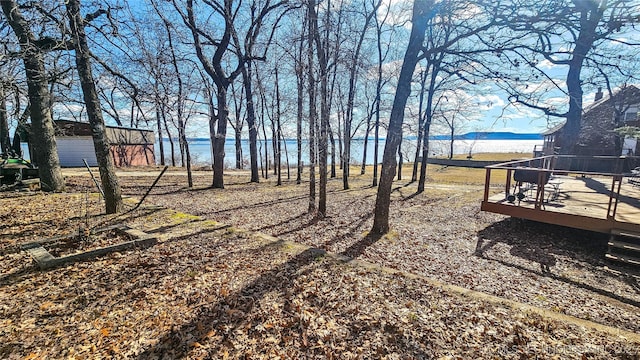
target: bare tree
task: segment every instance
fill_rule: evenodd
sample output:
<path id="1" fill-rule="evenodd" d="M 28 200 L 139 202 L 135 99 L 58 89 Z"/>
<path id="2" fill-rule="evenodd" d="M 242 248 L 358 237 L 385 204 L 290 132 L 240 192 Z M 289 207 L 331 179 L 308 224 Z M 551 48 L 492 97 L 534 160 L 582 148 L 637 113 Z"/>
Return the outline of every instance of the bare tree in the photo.
<path id="1" fill-rule="evenodd" d="M 110 145 L 106 135 L 105 125 L 91 68 L 91 58 L 84 27 L 86 19 L 80 13 L 81 8 L 79 0 L 67 0 L 66 5 L 72 40 L 74 45 L 76 64 L 92 134 L 95 151 L 105 198 L 106 214 L 119 213 L 123 208 L 121 191 L 116 174 L 110 150 Z M 94 18 L 103 14 L 104 10 L 99 10 L 89 16 Z"/>
<path id="2" fill-rule="evenodd" d="M 223 23 L 223 28 L 221 36 L 217 38 L 204 32 L 198 23 L 195 13 L 193 0 L 186 0 L 186 14 L 182 12 L 182 7 L 174 0 L 173 4 L 175 9 L 179 12 L 185 25 L 189 28 L 194 41 L 194 45 L 197 56 L 205 71 L 213 81 L 216 87 L 217 111 L 214 118 L 210 119 L 210 128 L 213 123 L 217 123 L 216 133 L 210 132 L 213 147 L 213 180 L 212 187 L 217 188 L 224 188 L 224 172 L 225 142 L 229 111 L 227 101 L 228 89 L 231 83 L 242 72 L 239 63 L 231 72 L 227 72 L 223 63 L 225 55 L 231 51 L 230 47 L 233 23 L 237 13 L 233 8 L 233 0 L 226 0 L 222 3 L 206 2 L 211 10 Z M 213 56 L 209 59 L 205 54 L 203 36 L 206 40 L 206 44 L 211 44 L 215 48 Z"/>
<path id="3" fill-rule="evenodd" d="M 281 108 L 281 99 L 279 83 L 278 69 L 277 66 L 274 70 L 275 76 L 275 86 L 276 108 L 276 135 L 277 145 L 275 151 L 277 154 L 276 160 L 277 176 L 277 184 L 278 186 L 282 185 L 282 171 L 281 167 L 282 155 L 282 136 L 281 115 L 282 117 Z"/>
<path id="4" fill-rule="evenodd" d="M 373 108 L 374 108 L 373 113 L 375 117 L 374 126 L 374 150 L 373 173 L 372 186 L 378 186 L 378 174 L 379 142 L 381 107 L 381 100 L 382 91 L 385 81 L 383 78 L 383 62 L 387 55 L 388 51 L 383 52 L 383 45 L 382 41 L 383 27 L 391 10 L 388 7 L 384 17 L 381 21 L 376 15 L 376 32 L 377 64 L 377 77 L 374 103 Z"/>
<path id="5" fill-rule="evenodd" d="M 186 15 L 183 11 L 177 0 L 173 0 L 174 7 L 190 30 L 194 43 L 196 54 L 205 71 L 213 81 L 216 87 L 217 112 L 215 118 L 210 120 L 210 125 L 217 121 L 217 128 L 215 134 L 211 132 L 213 147 L 213 188 L 224 188 L 224 180 L 223 176 L 225 152 L 224 148 L 229 111 L 227 103 L 228 88 L 237 76 L 243 75 L 245 87 L 250 84 L 251 78 L 247 71 L 246 63 L 257 59 L 252 53 L 253 46 L 257 41 L 268 15 L 285 4 L 284 2 L 271 3 L 269 0 L 263 3 L 253 2 L 247 8 L 243 8 L 244 4 L 240 2 L 234 4 L 233 0 L 213 1 L 204 1 L 206 8 L 212 14 L 208 21 L 214 19 L 223 25 L 221 31 L 217 34 L 206 31 L 204 26 L 200 23 L 195 9 L 193 0 L 186 0 Z M 239 15 L 243 10 L 248 11 L 251 19 L 245 24 L 245 30 L 244 34 L 239 34 Z M 251 111 L 248 107 L 248 120 L 250 140 L 258 129 L 250 123 Z M 252 181 L 257 181 L 254 176 L 257 172 L 257 160 L 252 160 Z M 214 48 L 213 55 L 209 58 L 205 53 L 205 49 L 208 45 Z M 231 70 L 227 70 L 229 62 L 234 63 Z M 246 93 L 247 100 L 251 100 L 252 94 Z M 251 156 L 256 159 L 255 155 Z"/>
<path id="6" fill-rule="evenodd" d="M 245 123 L 244 94 L 242 91 L 238 91 L 234 85 L 235 82 L 231 84 L 231 89 L 234 112 L 234 121 L 230 121 L 230 124 L 234 130 L 235 146 L 236 169 L 244 169 L 243 162 L 242 139 L 242 131 Z M 251 102 L 253 105 L 253 100 L 246 100 Z M 254 127 L 255 125 L 255 118 L 254 120 Z"/>
<path id="7" fill-rule="evenodd" d="M 407 100 L 411 93 L 411 83 L 415 67 L 419 61 L 428 21 L 433 5 L 433 0 L 416 0 L 413 5 L 412 26 L 410 36 L 402 66 L 391 113 L 383 158 L 383 163 L 374 212 L 374 222 L 371 232 L 375 234 L 386 234 L 389 230 L 389 211 L 392 182 L 395 176 L 396 166 L 396 155 L 402 136 L 402 126 Z"/>
<path id="8" fill-rule="evenodd" d="M 514 4 L 509 4 L 511 11 L 508 17 L 508 23 L 512 33 L 509 40 L 505 42 L 504 37 L 496 38 L 479 38 L 501 58 L 494 66 L 487 64 L 489 70 L 510 95 L 510 101 L 541 111 L 546 115 L 566 120 L 559 142 L 561 153 L 573 153 L 580 132 L 583 107 L 583 96 L 584 70 L 588 68 L 598 68 L 608 66 L 617 72 L 626 66 L 617 59 L 619 52 L 607 53 L 601 51 L 606 43 L 615 43 L 627 47 L 640 45 L 617 34 L 622 31 L 637 25 L 640 14 L 637 4 L 624 0 L 592 1 L 576 0 L 548 0 L 534 3 L 514 0 Z M 555 91 L 563 93 L 567 100 L 568 107 L 565 112 L 555 104 L 544 99 Z M 558 79 L 550 72 L 548 64 L 552 64 L 555 71 L 562 68 L 567 70 L 565 79 Z M 526 83 L 545 82 L 548 86 L 540 86 L 541 92 L 532 91 L 529 87 L 523 91 Z"/>
<path id="9" fill-rule="evenodd" d="M 175 72 L 178 87 L 177 90 L 176 112 L 178 133 L 183 167 L 186 163 L 188 188 L 193 188 L 193 179 L 191 165 L 191 156 L 186 134 L 186 121 L 184 112 L 185 108 L 186 96 L 182 76 L 178 62 L 172 36 L 171 27 L 169 23 L 166 19 L 163 19 L 163 23 L 165 27 L 167 35 L 168 45 L 171 57 L 171 63 Z"/>
<path id="10" fill-rule="evenodd" d="M 48 86 L 47 76 L 44 61 L 44 51 L 61 46 L 59 42 L 49 37 L 36 38 L 30 27 L 30 23 L 25 18 L 15 0 L 4 0 L 0 3 L 7 22 L 10 26 L 18 40 L 20 47 L 20 54 L 24 63 L 27 80 L 30 111 L 34 149 L 35 160 L 39 167 L 39 173 L 42 189 L 50 191 L 61 191 L 65 189 L 64 179 L 61 174 L 59 161 L 55 139 L 51 107 L 51 96 Z"/>
<path id="11" fill-rule="evenodd" d="M 314 0 L 309 0 L 306 16 L 308 28 L 307 55 L 307 66 L 308 94 L 309 102 L 308 106 L 309 116 L 309 139 L 308 137 L 310 157 L 309 158 L 309 200 L 308 213 L 315 212 L 317 208 L 316 203 L 316 178 L 315 174 L 316 158 L 316 124 L 317 120 L 316 95 L 316 85 L 314 69 L 314 37 L 317 33 L 317 16 L 315 16 L 315 4 Z"/>
<path id="12" fill-rule="evenodd" d="M 320 89 L 320 122 L 319 126 L 320 130 L 318 142 L 319 182 L 319 192 L 317 214 L 320 218 L 326 216 L 327 204 L 327 163 L 329 120 L 329 100 L 328 77 L 328 55 L 327 42 L 321 40 L 318 24 L 318 16 L 315 7 L 315 0 L 310 0 L 308 4 L 310 29 L 309 34 L 314 43 L 319 65 Z"/>
<path id="13" fill-rule="evenodd" d="M 366 6 L 366 2 L 363 1 L 363 6 L 365 10 L 363 14 L 364 21 L 358 35 L 355 48 L 350 59 L 349 74 L 349 86 L 347 98 L 347 107 L 345 113 L 344 128 L 343 132 L 344 140 L 344 149 L 342 157 L 343 181 L 343 189 L 349 189 L 349 176 L 351 156 L 351 142 L 354 135 L 353 130 L 353 121 L 356 92 L 357 88 L 358 74 L 358 68 L 360 64 L 360 56 L 363 43 L 372 19 L 377 13 L 382 2 L 378 1 L 372 4 L 372 8 L 367 11 Z"/>
<path id="14" fill-rule="evenodd" d="M 304 32 L 305 26 L 303 26 L 300 40 L 296 42 L 297 46 L 295 53 L 295 63 L 297 104 L 296 121 L 297 158 L 297 168 L 296 183 L 301 185 L 302 179 L 303 166 L 302 159 L 302 140 L 303 118 L 303 98 L 305 78 L 304 71 Z M 309 21 L 308 20 L 305 16 L 305 21 Z"/>

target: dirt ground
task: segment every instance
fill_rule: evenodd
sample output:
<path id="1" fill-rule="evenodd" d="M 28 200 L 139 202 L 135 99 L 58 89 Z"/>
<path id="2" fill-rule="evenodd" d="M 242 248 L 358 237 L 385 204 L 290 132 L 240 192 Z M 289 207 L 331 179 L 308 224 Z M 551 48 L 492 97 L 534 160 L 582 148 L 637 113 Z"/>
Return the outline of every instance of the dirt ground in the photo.
<path id="1" fill-rule="evenodd" d="M 43 357 L 198 358 L 469 358 L 638 358 L 640 353 L 640 288 L 637 278 L 613 273 L 605 269 L 606 236 L 599 234 L 520 220 L 479 211 L 482 186 L 471 175 L 466 182 L 457 169 L 455 181 L 428 182 L 426 192 L 415 195 L 415 185 L 405 180 L 394 183 L 390 234 L 380 238 L 368 236 L 375 196 L 370 174 L 353 176 L 350 190 L 342 190 L 342 179 L 329 180 L 328 216 L 320 220 L 308 212 L 308 184 L 285 179 L 283 186 L 276 186 L 273 177 L 258 184 L 248 183 L 247 171 L 228 171 L 225 189 L 210 189 L 211 171 L 198 171 L 193 189 L 188 189 L 183 171 L 168 171 L 138 210 L 116 219 L 101 215 L 101 205 L 89 176 L 81 171 L 66 171 L 69 194 L 12 195 L 3 197 L 0 262 L 0 344 L 1 358 Z M 15 246 L 32 238 L 67 233 L 83 222 L 96 226 L 120 221 L 161 236 L 159 244 L 151 248 L 119 253 L 42 272 Z M 119 177 L 130 207 L 147 191 L 160 169 L 121 173 Z M 447 179 L 446 169 L 440 169 L 439 178 Z M 11 216 L 17 211 L 23 215 L 17 220 Z"/>

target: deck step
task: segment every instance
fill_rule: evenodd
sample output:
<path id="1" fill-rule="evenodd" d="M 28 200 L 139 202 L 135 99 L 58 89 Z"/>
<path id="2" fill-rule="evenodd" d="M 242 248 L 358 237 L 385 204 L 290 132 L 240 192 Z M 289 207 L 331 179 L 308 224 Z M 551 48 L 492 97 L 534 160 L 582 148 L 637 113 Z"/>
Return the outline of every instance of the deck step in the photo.
<path id="1" fill-rule="evenodd" d="M 633 278 L 637 281 L 640 281 L 640 271 L 635 270 L 630 267 L 622 265 L 617 265 L 612 262 L 610 264 L 603 267 L 603 270 L 607 271 L 611 273 L 616 276 L 627 276 Z"/>
<path id="2" fill-rule="evenodd" d="M 615 262 L 636 268 L 640 268 L 640 233 L 632 231 L 617 229 L 612 229 L 610 238 L 608 242 L 608 249 L 605 255 L 606 259 Z"/>
<path id="3" fill-rule="evenodd" d="M 627 255 L 624 255 L 607 253 L 605 256 L 607 259 L 615 261 L 624 263 L 630 265 L 636 266 L 640 266 L 640 258 Z"/>
<path id="4" fill-rule="evenodd" d="M 634 239 L 640 240 L 640 233 L 625 230 L 617 229 L 612 229 L 611 231 L 611 235 L 612 235 Z"/>
<path id="5" fill-rule="evenodd" d="M 626 250 L 640 252 L 640 244 L 611 239 L 608 243 L 608 246 L 611 248 L 623 249 Z"/>

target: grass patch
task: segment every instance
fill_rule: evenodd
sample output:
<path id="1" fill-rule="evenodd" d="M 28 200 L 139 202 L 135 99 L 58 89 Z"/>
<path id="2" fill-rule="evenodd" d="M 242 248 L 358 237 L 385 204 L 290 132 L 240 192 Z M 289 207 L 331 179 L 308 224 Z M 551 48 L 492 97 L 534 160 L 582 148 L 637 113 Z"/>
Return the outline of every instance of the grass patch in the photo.
<path id="1" fill-rule="evenodd" d="M 198 216 L 193 215 L 181 212 L 173 212 L 171 215 L 172 220 L 173 220 L 177 222 L 194 221 L 202 219 Z"/>

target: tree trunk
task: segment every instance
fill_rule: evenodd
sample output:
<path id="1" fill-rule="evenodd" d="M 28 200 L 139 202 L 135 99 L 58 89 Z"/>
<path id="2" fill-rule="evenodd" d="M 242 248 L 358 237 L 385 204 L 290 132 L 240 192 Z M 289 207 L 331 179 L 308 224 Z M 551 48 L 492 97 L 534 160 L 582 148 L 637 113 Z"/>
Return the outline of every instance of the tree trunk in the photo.
<path id="1" fill-rule="evenodd" d="M 359 35 L 359 37 L 349 70 L 349 89 L 347 99 L 347 107 L 345 116 L 343 136 L 344 136 L 344 148 L 342 160 L 343 174 L 343 189 L 349 189 L 349 183 L 348 179 L 350 174 L 351 152 L 352 129 L 354 106 L 354 101 L 356 93 L 357 75 L 357 71 L 361 48 L 365 38 L 370 21 L 376 13 L 381 3 L 379 0 L 370 13 L 367 14 L 362 30 Z M 365 138 L 365 152 L 361 171 L 364 175 L 366 155 L 366 136 Z M 369 130 L 367 123 L 367 136 Z"/>
<path id="2" fill-rule="evenodd" d="M 19 40 L 21 52 L 26 73 L 32 130 L 31 141 L 34 147 L 32 158 L 39 168 L 39 174 L 42 189 L 46 191 L 64 191 L 65 185 L 61 172 L 54 132 L 53 122 L 50 105 L 50 93 L 47 85 L 47 78 L 42 51 L 36 47 L 36 40 L 31 31 L 17 4 L 14 0 L 2 0 L 0 4 L 8 22 Z"/>
<path id="3" fill-rule="evenodd" d="M 165 28 L 167 32 L 169 49 L 171 53 L 171 58 L 178 84 L 177 114 L 178 122 L 178 129 L 182 163 L 183 167 L 186 163 L 187 175 L 187 183 L 189 188 L 193 188 L 193 179 L 191 167 L 191 158 L 186 133 L 186 123 L 184 119 L 184 88 L 180 71 L 173 43 L 170 26 L 168 22 L 164 21 Z"/>
<path id="4" fill-rule="evenodd" d="M 327 132 L 329 137 L 328 142 L 329 140 L 330 146 L 330 155 L 331 159 L 330 166 L 330 177 L 332 178 L 336 178 L 336 153 L 341 151 L 337 150 L 336 149 L 336 138 L 334 135 L 333 130 L 330 124 L 327 124 L 328 126 Z M 338 135 L 338 139 L 341 139 L 340 135 Z M 339 144 L 339 147 L 341 147 L 341 144 Z"/>
<path id="5" fill-rule="evenodd" d="M 377 76 L 375 104 L 375 117 L 374 144 L 373 177 L 372 186 L 378 186 L 378 164 L 379 142 L 380 114 L 380 108 L 382 85 L 382 69 L 383 65 L 381 35 L 382 37 L 382 31 L 380 26 L 377 26 L 377 51 L 378 55 Z"/>
<path id="6" fill-rule="evenodd" d="M 406 102 L 411 93 L 411 80 L 425 36 L 429 12 L 434 0 L 415 0 L 413 10 L 412 27 L 408 45 L 404 58 L 397 86 L 391 113 L 383 157 L 383 163 L 374 212 L 374 222 L 371 232 L 375 234 L 386 234 L 389 230 L 389 213 L 391 190 L 392 184 L 396 169 L 396 154 L 402 139 L 402 127 Z"/>
<path id="7" fill-rule="evenodd" d="M 242 113 L 242 105 L 244 97 L 236 93 L 235 87 L 233 83 L 231 84 L 232 92 L 232 97 L 234 105 L 234 115 L 235 125 L 232 125 L 234 131 L 235 159 L 235 169 L 244 169 L 243 159 L 242 138 L 242 131 L 244 119 Z M 243 77 L 243 92 L 244 90 L 244 75 Z"/>
<path id="8" fill-rule="evenodd" d="M 106 130 L 91 68 L 91 58 L 84 28 L 84 20 L 80 14 L 80 0 L 67 0 L 66 5 L 75 51 L 76 64 L 91 129 L 96 157 L 98 162 L 100 175 L 105 197 L 106 213 L 111 214 L 120 212 L 123 208 L 122 196 L 110 151 L 110 145 L 106 136 Z"/>
<path id="9" fill-rule="evenodd" d="M 4 154 L 8 154 L 11 148 L 11 144 L 9 131 L 7 110 L 6 101 L 6 94 L 4 90 L 4 84 L 0 80 L 0 153 Z"/>
<path id="10" fill-rule="evenodd" d="M 160 157 L 160 163 L 161 165 L 165 165 L 165 159 L 164 148 L 163 137 L 162 124 L 160 110 L 159 106 L 159 101 L 156 97 L 156 120 L 157 124 L 158 138 Z"/>
<path id="11" fill-rule="evenodd" d="M 419 118 L 416 151 L 412 171 L 412 175 L 411 182 L 417 181 L 418 164 L 420 155 L 422 151 L 422 141 L 425 124 L 426 115 L 423 111 L 424 104 L 424 100 L 425 84 L 428 71 L 427 67 L 427 71 L 423 71 L 421 75 L 421 84 L 419 100 L 418 114 Z"/>
<path id="12" fill-rule="evenodd" d="M 304 80 L 302 76 L 302 70 L 296 69 L 297 77 L 297 109 L 296 130 L 297 152 L 297 165 L 296 184 L 301 184 L 302 178 L 303 167 L 302 158 L 302 131 L 303 109 L 303 100 Z M 301 64 L 296 66 L 301 68 Z"/>
<path id="13" fill-rule="evenodd" d="M 261 118 L 262 129 L 264 140 L 264 158 L 262 170 L 263 176 L 265 179 L 269 179 L 269 158 L 268 149 L 269 147 L 267 141 L 266 128 L 265 115 L 266 109 L 264 96 L 261 96 L 261 103 L 260 101 L 261 112 L 260 110 Z"/>
<path id="14" fill-rule="evenodd" d="M 235 147 L 236 165 L 236 169 L 243 169 L 242 148 L 242 135 L 241 131 L 238 130 L 240 125 L 237 121 L 236 123 L 235 132 L 234 140 L 235 138 Z"/>
<path id="15" fill-rule="evenodd" d="M 296 130 L 297 152 L 297 165 L 296 184 L 301 184 L 302 178 L 303 167 L 302 158 L 302 137 L 303 101 L 304 79 L 302 79 L 302 72 L 300 71 L 297 77 L 297 109 Z"/>
<path id="16" fill-rule="evenodd" d="M 452 159 L 454 151 L 454 145 L 455 129 L 454 124 L 452 119 L 450 130 L 450 134 L 449 153 L 448 158 L 451 159 Z"/>
<path id="17" fill-rule="evenodd" d="M 368 146 L 369 136 L 371 128 L 371 113 L 367 118 L 366 128 L 365 133 L 365 135 L 363 143 L 363 154 L 361 168 L 360 175 L 364 175 L 366 171 L 367 149 Z"/>
<path id="18" fill-rule="evenodd" d="M 560 152 L 563 154 L 575 154 L 576 146 L 578 142 L 581 124 L 583 101 L 583 95 L 581 75 L 581 71 L 585 60 L 595 41 L 598 36 L 596 32 L 598 25 L 603 16 L 604 6 L 600 8 L 598 2 L 584 2 L 580 18 L 580 33 L 578 34 L 569 64 L 569 69 L 567 75 L 566 83 L 569 100 L 569 107 L 566 117 L 567 120 L 560 135 Z"/>
<path id="19" fill-rule="evenodd" d="M 287 141 L 282 134 L 282 129 L 280 126 L 279 130 L 279 134 L 280 133 L 282 137 L 282 141 L 284 146 L 284 151 L 286 164 L 287 170 L 287 180 L 291 180 L 291 173 L 289 155 L 287 145 Z"/>
<path id="20" fill-rule="evenodd" d="M 343 145 L 343 140 L 344 140 L 342 132 L 344 129 L 344 121 L 340 121 L 344 116 L 344 108 L 340 100 L 339 105 L 339 109 L 337 112 L 337 124 L 336 128 L 338 143 L 337 151 L 340 157 L 339 169 L 343 171 L 344 159 L 344 155 L 345 151 Z M 333 136 L 333 128 L 332 126 L 330 131 L 332 143 L 336 143 Z M 337 97 L 342 97 L 341 92 L 339 92 Z M 332 151 L 332 158 L 334 154 Z M 331 176 L 335 178 L 335 175 Z M 335 148 L 335 144 L 333 147 Z"/>
<path id="21" fill-rule="evenodd" d="M 428 161 L 429 155 L 428 151 L 429 149 L 429 130 L 431 122 L 430 117 L 428 121 L 425 125 L 425 131 L 423 132 L 422 153 L 422 160 L 420 166 L 420 175 L 418 183 L 417 193 L 421 193 L 424 192 L 426 180 L 427 168 Z"/>
<path id="22" fill-rule="evenodd" d="M 403 156 L 401 148 L 402 143 L 400 141 L 400 144 L 398 144 L 398 165 L 397 176 L 397 180 L 402 180 L 402 172 L 403 160 Z"/>
<path id="23" fill-rule="evenodd" d="M 270 115 L 271 129 L 272 132 L 271 137 L 271 141 L 273 153 L 273 175 L 276 176 L 278 172 L 277 169 L 278 161 L 277 157 L 279 156 L 277 148 L 277 129 L 275 115 L 274 117 L 273 112 L 271 117 Z"/>
<path id="24" fill-rule="evenodd" d="M 352 115 L 349 115 L 349 110 L 347 109 L 343 126 L 343 138 L 344 143 L 342 147 L 342 152 L 341 163 L 342 171 L 343 189 L 346 190 L 350 188 L 349 183 L 350 168 L 351 158 L 351 142 L 352 138 L 351 133 L 351 121 Z"/>
<path id="25" fill-rule="evenodd" d="M 309 33 L 315 40 L 315 48 L 318 60 L 320 71 L 320 134 L 318 143 L 319 173 L 319 186 L 318 209 L 317 213 L 319 217 L 325 217 L 327 208 L 327 183 L 328 179 L 327 168 L 328 138 L 329 124 L 328 69 L 328 63 L 327 56 L 323 47 L 318 28 L 318 17 L 315 8 L 315 0 L 309 1 L 310 24 L 312 24 L 312 28 Z"/>
<path id="26" fill-rule="evenodd" d="M 375 116 L 374 135 L 374 148 L 373 171 L 373 175 L 372 186 L 378 186 L 378 169 L 379 147 L 379 139 L 380 117 L 380 100 L 379 95 L 377 95 Z"/>
<path id="27" fill-rule="evenodd" d="M 316 88 L 313 65 L 314 50 L 313 41 L 314 28 L 313 23 L 317 23 L 317 19 L 314 20 L 314 12 L 315 1 L 309 1 L 307 14 L 308 20 L 308 26 L 309 36 L 307 52 L 308 59 L 309 105 L 309 145 L 310 155 L 309 159 L 310 163 L 309 178 L 309 199 L 308 212 L 311 213 L 316 210 L 316 187 L 315 170 L 316 156 L 315 141 L 316 143 L 315 133 L 317 113 L 316 106 Z"/>
<path id="28" fill-rule="evenodd" d="M 167 138 L 169 142 L 170 148 L 171 162 L 171 166 L 175 167 L 176 165 L 175 152 L 175 147 L 174 138 L 173 138 L 170 130 L 169 129 L 169 122 L 168 122 L 166 117 L 166 113 L 164 110 L 164 106 L 162 106 L 161 116 L 163 120 L 164 126 L 165 129 L 167 134 Z"/>
<path id="29" fill-rule="evenodd" d="M 217 95 L 216 93 L 218 107 L 217 118 L 217 130 L 215 136 L 213 147 L 214 148 L 213 169 L 213 188 L 217 188 L 224 189 L 224 167 L 225 149 L 224 149 L 226 137 L 228 115 L 227 94 L 227 89 L 225 86 L 217 85 Z"/>
<path id="30" fill-rule="evenodd" d="M 257 140 L 258 128 L 257 130 L 255 110 L 253 99 L 252 83 L 251 62 L 247 65 L 241 67 L 244 83 L 247 111 L 247 122 L 249 134 L 250 165 L 251 171 L 250 182 L 259 182 L 258 157 Z"/>
<path id="31" fill-rule="evenodd" d="M 209 129 L 209 133 L 211 152 L 211 165 L 213 170 L 213 162 L 215 151 L 214 147 L 216 131 L 216 122 L 217 120 L 215 108 L 213 100 L 213 94 L 210 87 L 209 88 L 207 84 L 205 87 L 205 92 L 207 96 L 208 114 L 209 119 L 208 123 Z"/>
<path id="32" fill-rule="evenodd" d="M 278 71 L 276 67 L 275 72 L 275 77 L 276 99 L 276 126 L 277 156 L 276 160 L 277 162 L 276 166 L 277 168 L 277 186 L 282 185 L 282 176 L 281 161 L 282 157 L 281 152 L 282 145 L 281 144 L 282 133 L 280 117 L 281 117 L 280 96 L 279 84 Z"/>
<path id="33" fill-rule="evenodd" d="M 425 187 L 426 179 L 427 162 L 429 155 L 428 151 L 429 149 L 429 142 L 430 128 L 433 117 L 433 99 L 435 92 L 435 85 L 438 74 L 435 66 L 430 75 L 431 76 L 430 83 L 428 90 L 425 113 L 425 117 L 422 135 L 422 159 L 420 169 L 420 174 L 417 192 L 422 193 Z"/>

